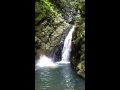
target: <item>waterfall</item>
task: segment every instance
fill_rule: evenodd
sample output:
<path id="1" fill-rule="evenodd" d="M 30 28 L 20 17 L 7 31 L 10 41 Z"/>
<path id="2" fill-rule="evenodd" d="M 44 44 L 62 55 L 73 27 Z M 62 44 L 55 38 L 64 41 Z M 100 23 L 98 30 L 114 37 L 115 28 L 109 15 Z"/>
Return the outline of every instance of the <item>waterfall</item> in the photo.
<path id="1" fill-rule="evenodd" d="M 51 58 L 53 62 L 58 62 L 62 60 L 62 51 L 63 51 L 63 48 L 65 43 L 65 41 L 67 45 L 67 40 L 69 40 L 69 38 L 71 38 L 72 36 L 70 36 L 71 34 L 70 34 L 74 27 L 73 25 L 71 25 L 67 28 L 66 32 L 63 34 L 63 36 L 61 37 L 61 39 L 58 44 L 47 54 L 47 57 Z M 68 38 L 68 39 L 65 39 Z M 66 40 L 66 41 L 65 40 Z M 69 41 L 68 42 L 69 42 Z"/>
<path id="2" fill-rule="evenodd" d="M 62 51 L 62 58 L 60 62 L 56 62 L 59 63 L 69 63 L 71 51 L 71 44 L 72 38 L 72 34 L 74 30 L 75 26 L 73 25 L 65 39 L 64 44 Z"/>
<path id="3" fill-rule="evenodd" d="M 74 25 L 69 32 L 64 42 L 64 44 L 62 52 L 62 60 L 60 61 L 69 61 L 70 58 L 71 48 L 72 34 L 74 30 Z"/>
<path id="4" fill-rule="evenodd" d="M 74 30 L 75 26 L 73 25 L 71 25 L 68 29 L 63 35 L 59 43 L 54 47 L 52 51 L 48 53 L 49 54 L 45 56 L 45 55 L 40 57 L 40 58 L 37 63 L 36 66 L 44 67 L 45 66 L 53 66 L 57 65 L 57 63 L 71 63 L 69 62 L 70 58 L 71 48 L 72 34 Z M 55 61 L 56 63 L 54 63 Z"/>

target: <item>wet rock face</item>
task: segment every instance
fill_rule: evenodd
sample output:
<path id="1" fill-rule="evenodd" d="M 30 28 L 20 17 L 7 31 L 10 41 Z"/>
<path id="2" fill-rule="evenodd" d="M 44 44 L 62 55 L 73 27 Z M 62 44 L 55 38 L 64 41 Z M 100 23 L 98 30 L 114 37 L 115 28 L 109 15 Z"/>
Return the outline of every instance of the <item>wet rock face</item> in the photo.
<path id="1" fill-rule="evenodd" d="M 71 63 L 74 68 L 76 68 L 77 73 L 80 77 L 81 76 L 85 78 L 85 30 L 82 28 L 85 28 L 80 25 L 81 28 L 78 29 L 77 26 L 73 34 L 72 45 L 72 50 L 71 59 Z"/>
<path id="2" fill-rule="evenodd" d="M 64 45 L 56 45 L 51 52 L 50 52 L 46 55 L 50 58 L 52 58 L 53 62 L 56 62 L 61 60 L 62 47 Z"/>
<path id="3" fill-rule="evenodd" d="M 85 17 L 82 16 L 82 14 L 78 20 L 77 19 L 75 26 L 76 24 L 76 27 L 73 33 L 72 44 L 72 49 L 71 58 L 71 62 L 72 66 L 76 69 L 78 75 L 84 78 L 85 78 Z M 84 13 L 84 2 L 82 2 L 83 1 L 85 0 L 81 0 L 82 3 L 83 3 L 82 8 L 80 8 Z"/>
<path id="4" fill-rule="evenodd" d="M 68 4 L 64 6 L 64 9 L 62 9 L 63 15 L 64 18 L 67 23 L 70 23 L 76 15 L 76 11 L 74 7 L 75 7 L 75 2 L 71 0 L 68 0 Z"/>
<path id="5" fill-rule="evenodd" d="M 75 8 L 76 4 L 77 1 L 71 0 L 56 0 L 58 1 L 54 0 L 49 0 L 56 5 L 56 8 L 59 8 L 62 13 L 62 17 L 64 18 L 65 22 L 70 23 L 75 16 L 76 16 L 76 12 Z"/>
<path id="6" fill-rule="evenodd" d="M 36 59 L 40 57 L 39 56 L 43 54 L 47 54 L 49 52 L 57 45 L 61 38 L 63 34 L 69 26 L 69 24 L 65 22 L 63 18 L 61 17 L 56 17 L 52 23 L 49 23 L 47 20 L 42 23 L 39 25 L 35 27 L 35 28 L 37 32 L 35 34 L 35 55 Z"/>
<path id="7" fill-rule="evenodd" d="M 85 61 L 81 61 L 81 63 L 80 61 L 76 68 L 77 72 L 78 75 L 84 78 L 85 78 Z"/>
<path id="8" fill-rule="evenodd" d="M 62 52 L 64 44 L 65 39 L 72 27 L 72 25 L 70 25 L 63 34 L 59 42 L 60 43 L 56 43 L 58 44 L 46 55 L 50 58 L 52 58 L 53 62 L 61 61 L 62 57 Z"/>

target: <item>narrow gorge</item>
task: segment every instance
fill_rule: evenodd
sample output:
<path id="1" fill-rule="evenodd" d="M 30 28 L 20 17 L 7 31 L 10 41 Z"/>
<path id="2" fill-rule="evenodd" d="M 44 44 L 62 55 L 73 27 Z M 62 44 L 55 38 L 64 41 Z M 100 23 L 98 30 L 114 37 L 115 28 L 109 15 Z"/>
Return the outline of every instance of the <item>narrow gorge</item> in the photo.
<path id="1" fill-rule="evenodd" d="M 58 0 L 60 1 L 52 0 L 36 0 L 35 3 L 35 90 L 85 90 L 85 0 Z"/>

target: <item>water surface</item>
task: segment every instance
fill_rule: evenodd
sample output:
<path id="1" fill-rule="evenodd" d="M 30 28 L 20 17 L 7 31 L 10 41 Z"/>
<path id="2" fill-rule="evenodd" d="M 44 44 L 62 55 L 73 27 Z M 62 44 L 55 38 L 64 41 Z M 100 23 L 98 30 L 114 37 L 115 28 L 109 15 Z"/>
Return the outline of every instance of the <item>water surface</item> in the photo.
<path id="1" fill-rule="evenodd" d="M 76 71 L 72 68 L 71 69 L 70 64 L 59 64 L 59 65 L 51 67 L 44 67 L 36 68 L 35 73 L 35 90 L 85 90 L 85 81 L 81 78 L 80 78 L 76 75 Z"/>

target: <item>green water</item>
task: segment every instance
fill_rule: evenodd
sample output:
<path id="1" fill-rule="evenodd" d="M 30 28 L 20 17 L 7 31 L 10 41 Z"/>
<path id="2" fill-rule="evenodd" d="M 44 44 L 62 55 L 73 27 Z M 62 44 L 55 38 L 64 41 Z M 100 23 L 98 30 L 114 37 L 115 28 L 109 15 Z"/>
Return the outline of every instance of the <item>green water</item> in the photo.
<path id="1" fill-rule="evenodd" d="M 59 65 L 55 67 L 45 67 L 39 68 L 35 70 L 35 90 L 85 90 L 85 81 L 81 78 L 79 78 L 76 74 L 75 70 L 71 68 L 69 64 L 62 64 L 60 65 Z"/>

